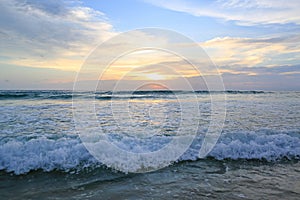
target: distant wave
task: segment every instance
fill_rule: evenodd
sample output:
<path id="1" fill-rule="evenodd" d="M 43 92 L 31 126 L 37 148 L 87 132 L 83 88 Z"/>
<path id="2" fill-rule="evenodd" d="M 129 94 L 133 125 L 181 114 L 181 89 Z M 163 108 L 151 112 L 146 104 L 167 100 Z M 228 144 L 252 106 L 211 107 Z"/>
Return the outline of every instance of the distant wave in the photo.
<path id="1" fill-rule="evenodd" d="M 60 170 L 65 172 L 75 169 L 80 170 L 87 167 L 98 167 L 102 164 L 92 157 L 88 152 L 77 136 L 71 136 L 67 135 L 60 138 L 53 138 L 44 136 L 40 137 L 35 137 L 31 139 L 24 137 L 6 139 L 0 141 L 0 170 L 4 170 L 16 174 L 24 174 L 34 170 L 40 169 L 46 171 Z M 212 151 L 207 156 L 217 160 L 229 159 L 233 160 L 242 159 L 251 160 L 253 159 L 264 160 L 268 162 L 275 162 L 282 159 L 300 160 L 300 130 L 283 131 L 261 130 L 256 132 L 248 132 L 242 131 L 229 133 L 222 135 L 219 141 Z M 151 151 L 154 148 L 155 144 L 144 146 L 144 142 L 132 138 L 128 138 L 123 141 L 118 141 L 118 145 L 122 148 L 129 149 L 134 152 L 139 152 L 141 148 Z M 198 136 L 188 150 L 178 161 L 189 160 L 197 160 L 203 137 Z M 159 142 L 163 142 L 170 139 L 168 136 L 160 136 L 160 138 L 154 141 Z"/>
<path id="2" fill-rule="evenodd" d="M 95 99 L 102 100 L 120 100 L 124 99 L 122 100 L 131 99 L 156 99 L 169 98 L 167 99 L 173 98 L 169 96 L 165 96 L 149 95 L 110 95 L 108 96 L 95 96 Z"/>
<path id="3" fill-rule="evenodd" d="M 188 94 L 192 93 L 207 94 L 216 94 L 220 93 L 237 94 L 254 94 L 273 93 L 271 92 L 262 91 L 252 90 L 235 90 L 217 91 L 199 90 L 192 91 L 174 90 L 151 90 L 143 91 L 137 90 L 139 91 L 132 91 L 134 92 L 128 91 L 111 92 L 97 93 L 100 94 L 111 94 L 109 95 L 118 94 L 126 94 L 137 95 L 141 95 L 145 94 L 146 95 L 150 94 L 155 95 L 167 95 L 172 94 L 170 95 L 177 94 Z"/>
<path id="4" fill-rule="evenodd" d="M 199 91 L 195 91 L 195 93 L 206 94 L 224 93 L 229 94 L 258 94 L 271 93 L 273 92 L 257 91 L 248 91 L 238 90 L 234 90 L 218 91 L 211 91 L 201 90 Z"/>
<path id="5" fill-rule="evenodd" d="M 35 100 L 35 99 L 39 100 L 46 99 L 70 99 L 78 97 L 81 97 L 85 95 L 85 93 L 79 94 L 72 94 L 72 91 L 28 91 L 1 91 L 0 94 L 0 100 L 4 100 L 23 99 L 31 99 Z"/>
<path id="6" fill-rule="evenodd" d="M 29 96 L 28 94 L 23 94 L 25 93 L 21 94 L 23 93 L 19 94 L 0 94 L 0 99 L 14 99 L 21 98 L 25 98 Z"/>
<path id="7" fill-rule="evenodd" d="M 177 92 L 177 93 L 181 93 L 185 91 L 180 91 L 164 90 L 156 90 L 150 91 L 152 90 L 148 91 L 141 91 L 137 90 L 139 91 L 133 91 L 132 93 L 133 95 L 140 94 L 173 94 Z"/>
<path id="8" fill-rule="evenodd" d="M 259 94 L 268 93 L 270 92 L 258 91 L 230 91 L 232 90 L 224 91 L 204 91 L 206 90 L 198 91 L 172 91 L 168 90 L 148 91 L 125 91 L 113 92 L 109 91 L 103 92 L 76 92 L 72 93 L 72 91 L 54 91 L 51 90 L 47 91 L 0 91 L 0 100 L 4 100 L 33 99 L 33 100 L 37 99 L 41 100 L 42 99 L 61 99 L 84 98 L 93 98 L 101 100 L 120 99 L 125 99 L 148 98 L 161 98 L 173 96 L 175 94 L 189 94 L 193 93 L 200 94 L 216 94 L 220 93 L 235 94 Z"/>
<path id="9" fill-rule="evenodd" d="M 272 92 L 258 91 L 242 91 L 236 90 L 238 91 L 231 90 L 227 90 L 226 93 L 231 94 L 261 94 L 266 93 L 270 93 Z"/>
<path id="10" fill-rule="evenodd" d="M 72 92 L 58 91 L 52 91 L 48 90 L 50 91 L 0 91 L 0 100 L 13 99 L 65 99 L 72 98 Z"/>
<path id="11" fill-rule="evenodd" d="M 22 99 L 35 98 L 39 98 L 41 94 L 38 92 L 26 92 L 28 91 L 22 92 L 12 92 L 8 91 L 10 92 L 0 92 L 0 100 L 11 99 Z"/>

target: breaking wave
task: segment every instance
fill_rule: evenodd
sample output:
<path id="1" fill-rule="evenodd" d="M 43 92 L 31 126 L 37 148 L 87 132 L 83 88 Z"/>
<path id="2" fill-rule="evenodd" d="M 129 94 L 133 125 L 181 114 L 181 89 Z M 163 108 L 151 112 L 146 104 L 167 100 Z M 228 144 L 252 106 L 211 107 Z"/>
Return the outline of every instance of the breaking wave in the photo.
<path id="1" fill-rule="evenodd" d="M 24 174 L 34 170 L 38 170 L 49 171 L 58 170 L 67 172 L 75 169 L 79 171 L 84 168 L 89 168 L 100 167 L 101 163 L 91 156 L 77 135 L 67 135 L 56 138 L 44 136 L 28 138 L 29 137 L 3 138 L 0 142 L 0 170 L 16 174 Z M 247 132 L 243 131 L 228 133 L 224 133 L 208 156 L 214 159 L 219 160 L 229 159 L 233 160 L 242 159 L 253 159 L 264 160 L 270 162 L 275 162 L 282 159 L 300 160 L 300 130 L 283 131 L 261 130 L 256 132 Z M 126 150 L 127 149 L 133 152 L 147 151 L 152 151 L 157 144 L 149 144 L 145 146 L 144 140 L 133 138 L 127 138 L 122 141 L 118 141 L 118 146 Z M 198 160 L 198 153 L 203 140 L 203 136 L 198 135 L 188 150 L 182 155 L 178 161 L 189 160 Z M 170 136 L 157 136 L 153 141 L 157 143 L 164 143 L 170 140 Z"/>

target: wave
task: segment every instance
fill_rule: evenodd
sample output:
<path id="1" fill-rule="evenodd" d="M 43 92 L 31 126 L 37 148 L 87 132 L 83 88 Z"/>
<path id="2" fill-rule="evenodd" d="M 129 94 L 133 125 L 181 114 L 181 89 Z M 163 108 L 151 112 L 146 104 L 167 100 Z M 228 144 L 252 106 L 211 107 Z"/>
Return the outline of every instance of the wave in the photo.
<path id="1" fill-rule="evenodd" d="M 227 159 L 236 160 L 240 159 L 253 160 L 251 159 L 264 160 L 270 162 L 277 161 L 283 159 L 293 159 L 300 160 L 300 130 L 286 131 L 275 131 L 267 129 L 263 129 L 255 132 L 247 132 L 243 131 L 237 132 L 227 133 L 221 136 L 218 142 L 212 150 L 207 156 L 218 160 L 222 160 Z M 181 160 L 194 160 L 198 159 L 196 152 L 201 148 L 201 142 L 196 140 L 191 146 L 187 152 L 182 156 Z"/>
<path id="2" fill-rule="evenodd" d="M 95 96 L 95 99 L 102 100 L 119 100 L 140 99 L 161 99 L 165 98 L 170 99 L 174 97 L 167 96 L 163 96 L 147 95 L 129 95 L 131 96 L 125 95 L 111 95 L 109 96 Z"/>
<path id="3" fill-rule="evenodd" d="M 217 91 L 199 90 L 192 91 L 174 90 L 149 90 L 145 91 L 143 90 L 140 90 L 136 91 L 132 91 L 134 92 L 129 91 L 125 91 L 109 92 L 111 91 L 96 93 L 97 94 L 107 94 L 112 95 L 117 94 L 121 94 L 140 95 L 163 95 L 186 94 L 195 93 L 202 94 L 218 94 L 222 93 L 233 94 L 255 94 L 274 93 L 272 92 L 263 91 L 255 90 L 233 90 Z"/>
<path id="4" fill-rule="evenodd" d="M 71 91 L 54 91 L 48 90 L 50 91 L 0 91 L 0 100 L 4 100 L 21 99 L 62 99 L 68 99 L 72 98 L 72 94 L 73 95 Z"/>
<path id="5" fill-rule="evenodd" d="M 62 99 L 69 99 L 81 97 L 88 97 L 88 93 L 72 93 L 72 91 L 0 91 L 0 100 L 20 100 L 24 99 L 39 100 L 47 99 L 51 100 Z"/>
<path id="6" fill-rule="evenodd" d="M 17 92 L 19 93 L 0 93 L 0 100 L 9 99 L 20 99 L 31 98 L 35 98 L 36 96 L 35 94 L 21 93 Z"/>
<path id="7" fill-rule="evenodd" d="M 180 91 L 164 90 L 151 90 L 147 91 L 139 90 L 137 91 L 133 91 L 132 93 L 133 95 L 138 94 L 173 94 L 177 92 L 177 93 L 181 93 L 185 91 Z"/>
<path id="8" fill-rule="evenodd" d="M 44 137 L 39 138 L 35 138 L 28 141 L 24 140 L 23 141 L 17 140 L 10 140 L 0 146 L 0 170 L 4 170 L 8 172 L 12 172 L 15 174 L 24 174 L 30 171 L 35 170 L 41 169 L 48 172 L 49 171 L 58 170 L 67 171 L 73 169 L 82 165 L 88 165 L 97 164 L 97 162 L 88 152 L 78 138 L 61 138 L 56 140 Z"/>
<path id="9" fill-rule="evenodd" d="M 244 90 L 246 91 L 242 90 L 234 90 L 218 91 L 212 91 L 202 90 L 198 90 L 200 91 L 195 91 L 195 93 L 204 94 L 216 94 L 220 93 L 233 94 L 259 94 L 272 93 L 274 92 L 258 91 L 254 90 L 252 91 Z"/>
<path id="10" fill-rule="evenodd" d="M 74 98 L 95 98 L 100 100 L 121 99 L 125 99 L 148 98 L 162 98 L 174 96 L 174 94 L 188 94 L 192 93 L 201 94 L 218 94 L 222 93 L 231 94 L 260 94 L 269 93 L 271 92 L 259 91 L 235 91 L 231 90 L 225 91 L 208 91 L 204 90 L 198 91 L 175 91 L 167 90 L 145 91 L 121 91 L 113 92 L 109 91 L 99 92 L 74 92 L 70 91 L 48 90 L 43 90 L 41 91 L 0 91 L 0 100 L 20 100 L 24 99 L 41 100 L 45 99 L 54 100 L 59 99 L 66 100 Z"/>
<path id="11" fill-rule="evenodd" d="M 267 93 L 271 93 L 273 92 L 258 91 L 253 90 L 255 91 L 244 91 L 236 90 L 238 91 L 232 90 L 228 90 L 224 92 L 227 92 L 225 93 L 232 94 L 262 94 Z"/>
<path id="12" fill-rule="evenodd" d="M 0 141 L 0 169 L 10 173 L 19 174 L 25 174 L 31 171 L 36 170 L 51 171 L 55 170 L 68 171 L 75 169 L 79 171 L 86 168 L 101 167 L 101 163 L 91 156 L 77 135 L 73 136 L 65 136 L 60 138 L 42 137 L 27 139 L 29 138 L 13 138 Z M 261 130 L 256 132 L 235 132 L 223 134 L 214 148 L 209 154 L 208 157 L 218 160 L 230 159 L 233 160 L 243 159 L 250 160 L 254 159 L 263 160 L 270 162 L 275 162 L 282 159 L 300 160 L 300 130 L 288 131 Z M 150 150 L 157 146 L 162 144 L 150 144 L 143 141 L 132 138 L 127 138 L 117 142 L 122 149 L 138 152 L 142 149 Z M 193 160 L 199 159 L 198 154 L 204 136 L 198 135 L 189 149 L 182 155 L 178 161 Z M 161 136 L 152 141 L 162 143 L 171 139 L 167 136 Z"/>

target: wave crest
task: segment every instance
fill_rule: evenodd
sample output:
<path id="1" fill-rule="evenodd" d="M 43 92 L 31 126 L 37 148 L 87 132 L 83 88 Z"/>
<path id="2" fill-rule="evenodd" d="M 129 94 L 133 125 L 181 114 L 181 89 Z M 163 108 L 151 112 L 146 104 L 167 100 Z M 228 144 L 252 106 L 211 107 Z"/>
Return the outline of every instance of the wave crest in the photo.
<path id="1" fill-rule="evenodd" d="M 57 139 L 44 137 L 27 140 L 23 138 L 18 138 L 1 141 L 0 150 L 0 170 L 4 170 L 16 174 L 24 174 L 34 170 L 41 169 L 45 171 L 51 171 L 56 170 L 69 171 L 73 169 L 81 170 L 81 168 L 90 167 L 101 166 L 101 163 L 92 157 L 81 142 L 78 136 L 65 136 Z M 269 162 L 273 162 L 284 158 L 300 160 L 300 130 L 286 131 L 261 130 L 256 132 L 233 132 L 222 135 L 215 147 L 207 156 L 219 160 L 230 159 L 234 160 L 241 159 L 254 159 L 265 160 Z M 189 160 L 197 160 L 199 151 L 203 139 L 203 135 L 198 135 L 189 149 L 181 157 L 178 161 Z M 128 138 L 123 141 L 117 141 L 120 145 L 137 152 L 144 148 L 151 149 L 151 147 L 145 147 L 144 141 L 140 139 L 129 139 L 132 141 L 128 144 Z M 157 139 L 153 140 L 157 142 L 163 141 L 164 143 L 169 136 L 160 136 L 161 140 Z M 130 147 L 125 147 L 129 145 L 130 143 Z"/>

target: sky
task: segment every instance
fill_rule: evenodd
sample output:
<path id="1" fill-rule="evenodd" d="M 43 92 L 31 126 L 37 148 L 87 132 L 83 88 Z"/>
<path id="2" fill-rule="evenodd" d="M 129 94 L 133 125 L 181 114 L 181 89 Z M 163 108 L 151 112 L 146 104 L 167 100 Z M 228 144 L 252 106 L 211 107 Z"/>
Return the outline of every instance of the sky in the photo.
<path id="1" fill-rule="evenodd" d="M 119 49 L 129 47 L 114 45 L 107 47 L 105 52 L 100 52 L 99 58 L 119 58 L 111 61 L 111 65 L 106 70 L 101 64 L 102 60 L 98 60 L 97 70 L 106 71 L 101 78 L 105 83 L 114 82 L 122 80 L 125 88 L 130 83 L 136 82 L 138 86 L 143 81 L 147 81 L 156 87 L 159 80 L 163 84 L 173 84 L 177 87 L 182 85 L 181 78 L 192 82 L 199 78 L 210 77 L 216 75 L 221 76 L 226 90 L 300 90 L 300 17 L 299 13 L 300 1 L 296 0 L 287 1 L 279 0 L 275 1 L 269 0 L 205 0 L 201 1 L 191 0 L 117 0 L 107 1 L 81 0 L 0 0 L 0 90 L 12 89 L 16 90 L 31 89 L 72 89 L 78 73 L 84 73 L 82 82 L 97 81 L 93 71 L 83 70 L 92 53 L 98 48 L 122 34 L 135 29 L 156 28 L 175 32 L 189 39 L 201 47 L 214 65 L 215 69 L 208 72 L 193 70 L 182 57 L 165 51 L 139 50 L 122 55 L 116 55 Z M 140 32 L 135 34 L 136 39 L 156 42 L 162 45 L 184 46 L 171 39 Z M 201 63 L 200 57 L 191 61 Z M 124 43 L 130 43 L 130 39 Z"/>

